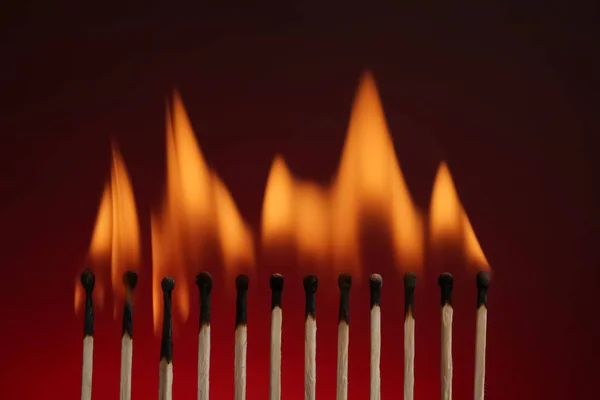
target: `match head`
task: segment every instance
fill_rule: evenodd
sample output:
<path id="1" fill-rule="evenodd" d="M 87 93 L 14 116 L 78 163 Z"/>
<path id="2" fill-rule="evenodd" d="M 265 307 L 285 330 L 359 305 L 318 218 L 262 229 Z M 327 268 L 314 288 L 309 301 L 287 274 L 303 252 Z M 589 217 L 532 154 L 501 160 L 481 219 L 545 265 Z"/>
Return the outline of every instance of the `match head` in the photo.
<path id="1" fill-rule="evenodd" d="M 338 286 L 341 292 L 342 291 L 346 291 L 350 290 L 352 282 L 352 278 L 350 274 L 346 273 L 344 273 L 339 275 L 338 280 Z"/>
<path id="2" fill-rule="evenodd" d="M 417 278 L 415 273 L 412 272 L 408 272 L 404 274 L 404 286 L 405 290 L 415 289 L 416 287 L 416 280 Z"/>
<path id="3" fill-rule="evenodd" d="M 87 269 L 82 272 L 81 277 L 81 283 L 83 287 L 86 292 L 90 292 L 93 291 L 95 284 L 95 276 L 93 272 L 89 269 Z"/>
<path id="4" fill-rule="evenodd" d="M 274 274 L 270 277 L 270 287 L 272 291 L 283 291 L 284 279 L 282 275 L 278 273 Z"/>
<path id="5" fill-rule="evenodd" d="M 316 275 L 307 275 L 303 280 L 303 285 L 306 293 L 308 294 L 312 294 L 316 293 L 318 286 L 318 279 Z"/>
<path id="6" fill-rule="evenodd" d="M 173 277 L 167 276 L 162 279 L 161 283 L 162 291 L 167 294 L 171 293 L 175 287 L 175 281 Z"/>
<path id="7" fill-rule="evenodd" d="M 207 272 L 202 272 L 196 276 L 196 283 L 200 291 L 205 291 L 206 293 L 210 293 L 212 289 L 212 276 Z"/>
<path id="8" fill-rule="evenodd" d="M 249 279 L 247 275 L 241 274 L 236 277 L 236 287 L 237 291 L 247 291 L 248 289 L 249 283 Z"/>
<path id="9" fill-rule="evenodd" d="M 133 290 L 137 284 L 138 280 L 138 274 L 132 271 L 126 271 L 123 275 L 123 283 L 125 287 L 131 289 L 129 290 Z"/>
<path id="10" fill-rule="evenodd" d="M 450 290 L 453 286 L 453 276 L 449 273 L 444 273 L 440 275 L 438 279 L 438 283 L 441 288 L 450 288 Z"/>
<path id="11" fill-rule="evenodd" d="M 491 278 L 489 272 L 485 271 L 480 271 L 477 275 L 476 280 L 477 288 L 481 290 L 482 289 L 487 289 L 489 286 Z"/>
<path id="12" fill-rule="evenodd" d="M 372 274 L 370 277 L 370 284 L 372 289 L 377 289 L 377 290 L 381 289 L 382 285 L 382 279 L 381 275 L 377 274 Z"/>

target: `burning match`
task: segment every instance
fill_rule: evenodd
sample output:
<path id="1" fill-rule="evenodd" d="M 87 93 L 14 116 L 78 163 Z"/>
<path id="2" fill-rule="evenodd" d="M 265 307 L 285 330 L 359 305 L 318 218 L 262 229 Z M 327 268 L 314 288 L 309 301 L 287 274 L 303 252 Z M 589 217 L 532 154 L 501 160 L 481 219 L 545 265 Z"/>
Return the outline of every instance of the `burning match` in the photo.
<path id="1" fill-rule="evenodd" d="M 281 396 L 281 348 L 282 326 L 282 293 L 284 282 L 283 276 L 279 274 L 273 274 L 270 279 L 270 286 L 272 293 L 271 310 L 271 338 L 270 361 L 270 400 L 279 400 Z"/>
<path id="2" fill-rule="evenodd" d="M 91 400 L 92 390 L 93 353 L 94 343 L 94 314 L 92 294 L 95 284 L 95 277 L 92 271 L 87 269 L 81 274 L 81 283 L 85 291 L 85 304 L 84 327 L 83 352 L 82 379 L 81 398 L 83 400 Z"/>
<path id="3" fill-rule="evenodd" d="M 166 277 L 162 279 L 161 285 L 163 293 L 164 308 L 162 337 L 161 346 L 161 356 L 159 372 L 159 400 L 172 400 L 173 367 L 172 364 L 173 349 L 172 334 L 172 292 L 175 286 L 175 280 L 171 277 Z"/>
<path id="4" fill-rule="evenodd" d="M 442 309 L 441 318 L 441 400 L 452 400 L 452 378 L 453 374 L 452 355 L 452 333 L 453 311 L 452 302 L 453 276 L 447 272 L 438 277 L 438 283 L 441 289 L 441 305 Z"/>
<path id="5" fill-rule="evenodd" d="M 133 297 L 133 290 L 137 284 L 138 278 L 137 273 L 130 271 L 126 271 L 123 276 L 123 283 L 125 287 L 125 298 L 122 327 L 121 371 L 120 392 L 120 400 L 131 400 L 131 380 L 132 366 L 133 344 L 133 307 L 132 303 Z"/>
<path id="6" fill-rule="evenodd" d="M 482 271 L 477 274 L 476 282 L 478 291 L 477 302 L 477 314 L 476 337 L 475 371 L 474 386 L 474 400 L 484 400 L 486 344 L 487 318 L 487 292 L 490 282 L 490 275 L 487 271 Z"/>
<path id="7" fill-rule="evenodd" d="M 200 295 L 199 341 L 198 354 L 198 400 L 209 400 L 209 383 L 211 335 L 210 334 L 210 295 L 212 288 L 212 276 L 207 272 L 202 272 L 196 278 L 196 283 L 199 289 Z"/>
<path id="8" fill-rule="evenodd" d="M 245 275 L 238 275 L 236 279 L 237 298 L 236 301 L 236 318 L 235 341 L 235 350 L 234 369 L 235 379 L 234 400 L 245 400 L 246 396 L 246 367 L 247 345 L 247 292 L 249 284 L 249 278 Z"/>
<path id="9" fill-rule="evenodd" d="M 371 344 L 370 377 L 370 400 L 380 400 L 380 365 L 381 343 L 381 316 L 380 303 L 382 283 L 382 277 L 376 273 L 370 276 L 370 293 L 371 321 L 370 329 L 371 337 Z"/>
<path id="10" fill-rule="evenodd" d="M 303 283 L 306 295 L 305 322 L 305 384 L 305 400 L 315 400 L 316 394 L 316 332 L 317 328 L 316 323 L 316 293 L 318 286 L 318 278 L 314 275 L 309 275 L 304 278 Z"/>
<path id="11" fill-rule="evenodd" d="M 414 293 L 416 286 L 416 274 L 409 272 L 404 275 L 405 307 L 404 338 L 404 400 L 413 400 L 414 396 L 414 378 L 415 338 L 414 298 Z"/>
<path id="12" fill-rule="evenodd" d="M 338 343 L 337 374 L 337 391 L 336 400 L 347 400 L 348 396 L 348 356 L 349 334 L 349 297 L 352 280 L 350 274 L 341 274 L 338 279 L 338 286 L 340 290 L 340 302 L 338 328 Z"/>

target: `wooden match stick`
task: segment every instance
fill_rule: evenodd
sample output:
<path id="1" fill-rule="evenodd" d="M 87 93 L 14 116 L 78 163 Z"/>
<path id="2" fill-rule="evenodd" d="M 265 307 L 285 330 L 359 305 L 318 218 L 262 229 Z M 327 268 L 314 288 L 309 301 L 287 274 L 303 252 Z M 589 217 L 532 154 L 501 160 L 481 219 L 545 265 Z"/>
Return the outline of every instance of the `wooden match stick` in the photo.
<path id="1" fill-rule="evenodd" d="M 212 288 L 212 276 L 207 272 L 201 272 L 196 278 L 196 283 L 199 289 L 200 295 L 199 339 L 198 356 L 198 391 L 197 396 L 198 400 L 209 400 L 209 384 L 210 362 L 211 336 L 210 329 L 210 296 Z"/>
<path id="2" fill-rule="evenodd" d="M 380 366 L 381 344 L 381 312 L 380 305 L 382 282 L 382 277 L 377 274 L 372 274 L 370 278 L 370 306 L 371 310 L 370 325 L 370 373 L 370 400 L 380 400 Z"/>
<path id="3" fill-rule="evenodd" d="M 137 273 L 130 271 L 126 271 L 123 276 L 123 283 L 125 287 L 125 295 L 124 310 L 122 324 L 122 337 L 121 360 L 120 395 L 120 400 L 131 400 L 131 384 L 132 362 L 133 340 L 133 313 L 132 306 L 133 290 L 137 284 L 138 278 Z"/>
<path id="4" fill-rule="evenodd" d="M 270 279 L 270 287 L 272 292 L 271 311 L 271 337 L 270 360 L 270 400 L 280 400 L 281 396 L 281 349 L 282 327 L 282 293 L 284 282 L 283 276 L 279 274 L 273 274 Z"/>
<path id="5" fill-rule="evenodd" d="M 235 348 L 234 371 L 235 377 L 234 400 L 245 400 L 246 396 L 246 368 L 247 346 L 247 293 L 249 282 L 247 275 L 238 275 L 236 279 L 237 298 L 236 301 L 236 318 L 235 341 Z"/>
<path id="6" fill-rule="evenodd" d="M 92 296 L 95 283 L 95 277 L 92 271 L 87 268 L 81 275 L 81 283 L 85 291 L 86 299 L 85 305 L 84 326 L 83 351 L 82 379 L 81 394 L 81 400 L 91 400 L 92 394 L 93 351 L 94 345 L 94 313 Z"/>
<path id="7" fill-rule="evenodd" d="M 318 286 L 318 278 L 314 275 L 309 275 L 304 278 L 303 283 L 306 295 L 305 322 L 305 363 L 304 373 L 305 391 L 304 400 L 315 400 L 316 394 L 316 332 L 317 328 L 316 323 L 316 293 Z"/>
<path id="8" fill-rule="evenodd" d="M 337 383 L 336 400 L 347 400 L 348 396 L 348 356 L 349 334 L 349 298 L 352 279 L 350 274 L 341 274 L 338 278 L 338 286 L 340 290 L 340 300 L 338 326 L 338 344 L 337 367 Z"/>
<path id="9" fill-rule="evenodd" d="M 452 353 L 452 333 L 453 311 L 452 302 L 453 276 L 447 272 L 438 277 L 438 283 L 441 289 L 441 305 L 442 309 L 441 318 L 441 400 L 452 400 L 452 380 L 453 376 Z"/>
<path id="10" fill-rule="evenodd" d="M 404 400 L 414 400 L 414 380 L 415 338 L 415 328 L 414 305 L 414 293 L 416 286 L 416 274 L 409 272 L 404 275 L 405 308 L 404 313 L 405 320 L 404 323 Z"/>
<path id="11" fill-rule="evenodd" d="M 164 309 L 163 318 L 163 325 L 161 347 L 159 375 L 159 400 L 172 400 L 173 368 L 172 361 L 173 353 L 172 330 L 172 292 L 175 286 L 175 280 L 171 277 L 164 277 L 161 283 L 163 294 Z"/>
<path id="12" fill-rule="evenodd" d="M 477 274 L 476 282 L 478 291 L 477 302 L 477 314 L 476 337 L 475 364 L 474 395 L 475 400 L 484 400 L 486 345 L 487 317 L 487 292 L 490 282 L 490 275 L 487 271 L 482 271 Z"/>

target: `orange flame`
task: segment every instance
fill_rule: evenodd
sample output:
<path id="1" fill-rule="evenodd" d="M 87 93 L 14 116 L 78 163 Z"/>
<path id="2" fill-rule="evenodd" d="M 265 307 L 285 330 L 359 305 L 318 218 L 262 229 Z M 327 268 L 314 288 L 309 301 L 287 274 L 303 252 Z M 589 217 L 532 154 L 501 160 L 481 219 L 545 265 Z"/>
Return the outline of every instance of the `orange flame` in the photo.
<path id="1" fill-rule="evenodd" d="M 331 257 L 334 267 L 359 273 L 362 268 L 359 264 L 361 219 L 365 217 L 375 217 L 385 223 L 392 234 L 397 265 L 405 269 L 420 269 L 423 261 L 423 227 L 422 218 L 411 197 L 397 159 L 375 82 L 371 74 L 367 72 L 362 78 L 353 107 L 347 136 L 339 168 L 332 185 L 328 188 L 295 179 L 280 156 L 275 159 L 268 179 L 262 213 L 262 231 L 263 245 L 268 248 L 287 238 L 295 242 L 300 254 L 322 260 Z"/>
<path id="2" fill-rule="evenodd" d="M 155 332 L 159 331 L 162 321 L 162 292 L 160 284 L 162 278 L 168 274 L 176 279 L 176 288 L 173 293 L 174 309 L 184 322 L 189 317 L 190 297 L 190 277 L 204 267 L 215 267 L 201 265 L 202 253 L 209 251 L 207 241 L 218 240 L 224 266 L 227 272 L 235 274 L 241 267 L 254 267 L 254 246 L 253 237 L 249 228 L 240 215 L 236 205 L 225 185 L 208 166 L 197 142 L 189 119 L 179 94 L 174 93 L 172 106 L 167 108 L 167 130 L 166 134 L 167 150 L 167 181 L 165 198 L 160 214 L 152 216 L 153 276 L 153 310 Z"/>
<path id="3" fill-rule="evenodd" d="M 110 274 L 115 306 L 119 300 L 124 298 L 124 288 L 122 282 L 122 275 L 127 270 L 137 270 L 140 262 L 140 237 L 138 219 L 133 191 L 126 167 L 117 146 L 113 143 L 112 150 L 112 164 L 110 180 L 105 187 L 97 216 L 90 246 L 89 258 L 96 276 L 96 283 L 94 291 L 94 301 L 100 308 L 104 305 L 105 293 L 103 281 L 104 277 L 104 270 L 110 264 Z M 75 312 L 79 311 L 84 294 L 77 278 L 75 293 Z"/>
<path id="4" fill-rule="evenodd" d="M 434 183 L 431 202 L 430 217 L 430 239 L 433 246 L 438 246 L 442 243 L 447 242 L 455 242 L 463 245 L 465 254 L 469 265 L 473 265 L 480 269 L 489 270 L 489 265 L 465 211 L 460 201 L 454 185 L 452 177 L 446 163 L 442 162 L 439 167 Z"/>

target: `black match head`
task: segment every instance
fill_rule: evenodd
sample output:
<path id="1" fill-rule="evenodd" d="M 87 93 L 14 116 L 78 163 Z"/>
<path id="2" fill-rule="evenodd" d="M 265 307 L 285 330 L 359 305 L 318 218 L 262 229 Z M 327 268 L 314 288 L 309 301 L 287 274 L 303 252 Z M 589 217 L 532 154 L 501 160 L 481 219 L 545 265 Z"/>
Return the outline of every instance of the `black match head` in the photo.
<path id="1" fill-rule="evenodd" d="M 249 284 L 249 280 L 248 276 L 241 274 L 236 277 L 236 287 L 237 291 L 247 291 L 248 289 Z"/>
<path id="2" fill-rule="evenodd" d="M 207 272 L 202 272 L 196 276 L 196 283 L 200 291 L 206 291 L 206 293 L 210 293 L 211 292 L 213 283 L 212 282 L 212 276 Z"/>
<path id="3" fill-rule="evenodd" d="M 342 291 L 346 291 L 350 290 L 352 284 L 352 280 L 351 275 L 347 273 L 344 273 L 339 275 L 338 280 L 338 286 L 341 292 Z"/>
<path id="4" fill-rule="evenodd" d="M 132 271 L 126 271 L 123 276 L 123 284 L 124 284 L 126 288 L 128 288 L 132 290 L 136 287 L 138 280 L 138 274 Z"/>
<path id="5" fill-rule="evenodd" d="M 404 284 L 405 290 L 415 289 L 416 287 L 416 280 L 417 278 L 415 273 L 411 272 L 407 272 L 404 276 Z"/>
<path id="6" fill-rule="evenodd" d="M 444 273 L 439 276 L 438 281 L 439 286 L 443 288 L 452 288 L 453 286 L 453 276 L 449 273 Z"/>
<path id="7" fill-rule="evenodd" d="M 270 287 L 272 291 L 283 291 L 284 279 L 282 275 L 278 273 L 274 274 L 270 277 Z"/>
<path id="8" fill-rule="evenodd" d="M 381 275 L 377 274 L 372 274 L 370 277 L 370 284 L 372 289 L 381 289 L 382 285 L 382 279 Z"/>
<path id="9" fill-rule="evenodd" d="M 480 289 L 487 289 L 489 286 L 491 278 L 489 272 L 485 271 L 480 271 L 477 275 L 476 280 L 477 288 Z"/>
<path id="10" fill-rule="evenodd" d="M 93 272 L 89 269 L 87 269 L 82 272 L 81 277 L 81 283 L 83 287 L 86 292 L 90 292 L 93 291 L 95 284 L 95 276 Z"/>
<path id="11" fill-rule="evenodd" d="M 161 283 L 162 291 L 167 294 L 172 292 L 175 287 L 175 281 L 173 277 L 168 276 L 163 278 Z"/>
<path id="12" fill-rule="evenodd" d="M 308 294 L 312 294 L 316 293 L 318 286 L 318 279 L 316 275 L 307 275 L 303 280 L 303 285 L 306 293 Z"/>

